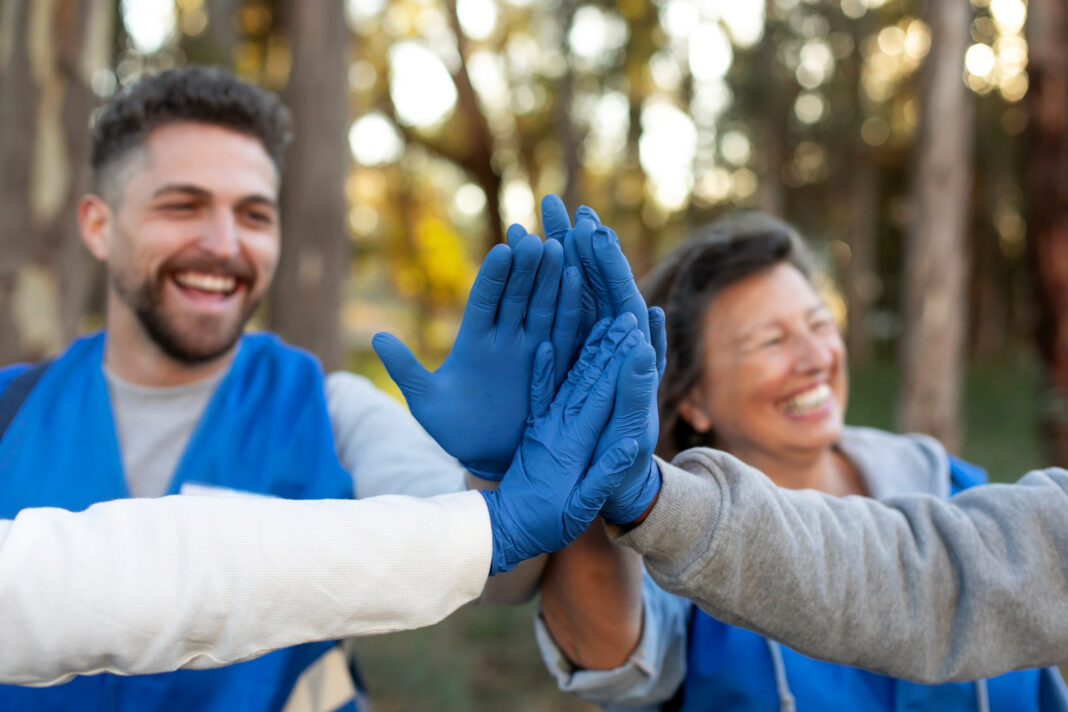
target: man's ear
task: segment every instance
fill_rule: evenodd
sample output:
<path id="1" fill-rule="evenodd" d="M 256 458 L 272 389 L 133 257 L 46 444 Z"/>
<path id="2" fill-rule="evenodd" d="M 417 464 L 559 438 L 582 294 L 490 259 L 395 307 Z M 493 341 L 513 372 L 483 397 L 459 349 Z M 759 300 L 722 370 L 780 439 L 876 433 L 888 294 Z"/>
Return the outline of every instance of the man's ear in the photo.
<path id="1" fill-rule="evenodd" d="M 100 261 L 106 261 L 108 256 L 108 240 L 113 214 L 110 207 L 103 198 L 94 194 L 87 194 L 80 199 L 78 207 L 78 217 L 81 239 L 91 253 Z"/>
<path id="2" fill-rule="evenodd" d="M 703 405 L 699 398 L 696 398 L 692 390 L 678 405 L 678 410 L 679 414 L 690 426 L 695 431 L 701 433 L 706 433 L 710 431 L 712 427 L 712 422 Z"/>

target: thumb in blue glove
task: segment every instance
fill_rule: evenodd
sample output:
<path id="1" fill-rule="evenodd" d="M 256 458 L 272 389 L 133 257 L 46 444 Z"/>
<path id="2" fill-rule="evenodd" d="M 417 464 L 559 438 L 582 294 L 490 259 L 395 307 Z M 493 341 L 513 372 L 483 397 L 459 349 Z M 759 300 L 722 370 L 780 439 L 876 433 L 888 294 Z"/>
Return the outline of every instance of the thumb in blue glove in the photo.
<path id="1" fill-rule="evenodd" d="M 595 330 L 575 367 L 555 396 L 550 398 L 554 380 L 552 347 L 542 344 L 536 356 L 531 391 L 532 418 L 509 468 L 497 490 L 481 490 L 489 511 L 494 540 L 491 574 L 507 571 L 524 559 L 563 548 L 587 528 L 636 459 L 637 443 L 626 433 L 644 431 L 648 411 L 643 401 L 638 413 L 612 411 L 620 402 L 616 397 L 617 382 L 628 355 L 636 349 L 649 349 L 630 314 L 606 327 Z M 610 417 L 630 421 L 630 429 L 619 429 L 625 436 L 612 445 L 590 466 L 596 446 Z M 624 407 L 641 400 L 628 398 L 622 402 Z"/>
<path id="2" fill-rule="evenodd" d="M 625 524 L 635 521 L 649 508 L 660 490 L 661 478 L 659 470 L 652 456 L 657 443 L 658 431 L 657 389 L 659 382 L 656 353 L 650 345 L 629 351 L 622 366 L 613 414 L 601 437 L 597 453 L 607 452 L 618 439 L 625 436 L 634 438 L 639 450 L 634 463 L 627 469 L 618 487 L 607 499 L 601 513 L 607 522 Z"/>

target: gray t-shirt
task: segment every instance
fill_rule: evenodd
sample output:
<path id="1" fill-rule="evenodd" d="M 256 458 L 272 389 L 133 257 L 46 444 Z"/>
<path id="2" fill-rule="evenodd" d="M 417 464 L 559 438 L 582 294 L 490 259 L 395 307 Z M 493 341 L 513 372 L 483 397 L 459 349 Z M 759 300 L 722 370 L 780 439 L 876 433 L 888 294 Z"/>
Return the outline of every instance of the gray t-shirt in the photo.
<path id="1" fill-rule="evenodd" d="M 340 462 L 354 479 L 354 496 L 361 498 L 385 494 L 400 494 L 423 497 L 464 490 L 465 470 L 440 448 L 401 404 L 375 387 L 367 378 L 339 371 L 326 377 L 325 390 L 328 413 Z M 167 492 L 184 450 L 225 371 L 195 383 L 174 387 L 149 387 L 128 383 L 105 368 L 123 466 L 132 497 L 159 497 Z"/>
<path id="2" fill-rule="evenodd" d="M 128 488 L 132 497 L 157 497 L 166 494 L 181 456 L 215 389 L 225 374 L 225 370 L 197 382 L 171 387 L 144 386 L 125 381 L 105 365 L 104 369 L 112 402 L 117 437 Z"/>

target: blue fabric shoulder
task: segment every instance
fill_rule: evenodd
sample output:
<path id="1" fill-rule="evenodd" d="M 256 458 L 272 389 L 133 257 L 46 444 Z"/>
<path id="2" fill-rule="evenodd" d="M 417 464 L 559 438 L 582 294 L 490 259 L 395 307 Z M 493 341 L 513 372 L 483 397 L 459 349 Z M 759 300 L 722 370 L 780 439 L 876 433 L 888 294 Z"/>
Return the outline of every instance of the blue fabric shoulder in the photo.
<path id="1" fill-rule="evenodd" d="M 949 460 L 951 496 L 963 490 L 987 483 L 988 476 L 984 468 L 951 455 L 948 455 Z"/>
<path id="2" fill-rule="evenodd" d="M 31 364 L 23 363 L 17 363 L 0 368 L 0 393 L 6 388 L 15 377 L 31 368 Z"/>

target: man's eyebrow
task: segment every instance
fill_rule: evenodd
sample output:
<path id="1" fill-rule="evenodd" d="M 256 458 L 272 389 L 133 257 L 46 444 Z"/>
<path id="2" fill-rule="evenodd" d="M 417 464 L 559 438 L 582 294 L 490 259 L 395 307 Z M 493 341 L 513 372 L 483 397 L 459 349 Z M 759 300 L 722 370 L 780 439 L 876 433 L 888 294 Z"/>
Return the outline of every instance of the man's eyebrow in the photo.
<path id="1" fill-rule="evenodd" d="M 277 209 L 278 205 L 276 200 L 270 197 L 260 194 L 253 194 L 242 198 L 238 201 L 238 205 L 243 206 L 253 204 L 257 204 L 274 209 Z"/>
<path id="2" fill-rule="evenodd" d="M 173 193 L 178 193 L 208 201 L 212 196 L 211 192 L 198 186 L 190 184 L 167 184 L 154 191 L 153 198 Z M 237 201 L 239 205 L 259 204 L 277 210 L 277 201 L 272 197 L 260 194 L 253 194 L 244 197 Z"/>
<path id="3" fill-rule="evenodd" d="M 182 193 L 204 199 L 212 197 L 210 191 L 204 189 L 198 186 L 189 184 L 176 184 L 170 183 L 162 186 L 153 192 L 153 198 L 170 193 Z"/>

